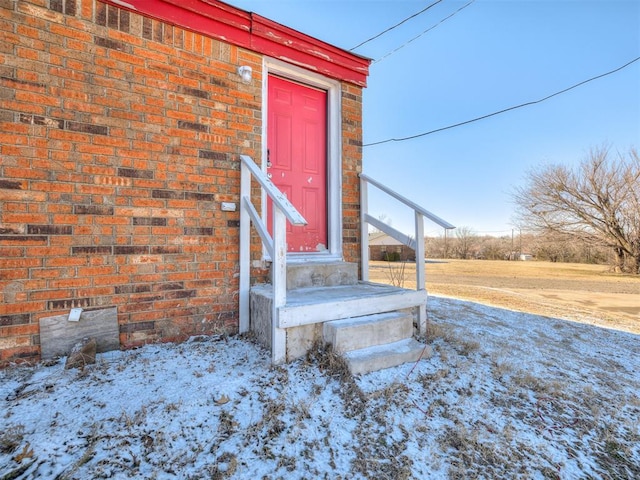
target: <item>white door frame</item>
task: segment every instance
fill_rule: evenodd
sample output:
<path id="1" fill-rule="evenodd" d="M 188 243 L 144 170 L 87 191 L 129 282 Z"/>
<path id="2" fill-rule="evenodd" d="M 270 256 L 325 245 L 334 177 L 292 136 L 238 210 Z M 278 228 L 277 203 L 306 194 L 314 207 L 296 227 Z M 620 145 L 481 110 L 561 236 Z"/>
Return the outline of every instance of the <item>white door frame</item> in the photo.
<path id="1" fill-rule="evenodd" d="M 263 57 L 262 114 L 262 168 L 266 173 L 268 113 L 268 74 L 274 74 L 313 87 L 319 88 L 327 91 L 327 221 L 328 249 L 323 252 L 287 253 L 287 262 L 338 261 L 343 260 L 342 241 L 342 136 L 341 87 L 340 82 L 302 68 L 268 57 Z M 263 218 L 266 218 L 266 195 L 262 194 Z M 263 250 L 263 255 L 266 259 L 267 255 Z"/>

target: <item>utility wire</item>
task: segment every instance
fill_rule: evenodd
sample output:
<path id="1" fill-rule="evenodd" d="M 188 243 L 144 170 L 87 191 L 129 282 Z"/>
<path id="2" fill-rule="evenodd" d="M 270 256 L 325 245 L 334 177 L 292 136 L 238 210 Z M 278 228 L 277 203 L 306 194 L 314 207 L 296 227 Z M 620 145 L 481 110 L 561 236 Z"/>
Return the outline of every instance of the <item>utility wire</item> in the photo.
<path id="1" fill-rule="evenodd" d="M 375 39 L 392 30 L 403 24 L 409 20 L 416 17 L 421 14 L 425 12 L 442 1 L 443 0 L 437 0 L 420 11 L 406 18 L 400 22 L 390 27 L 376 35 L 362 42 L 349 50 L 352 51 Z"/>
<path id="2" fill-rule="evenodd" d="M 441 24 L 455 15 L 465 8 L 472 4 L 476 0 L 472 0 L 441 20 L 436 24 L 406 42 L 393 50 L 389 52 L 373 62 L 371 63 L 375 64 L 380 62 L 396 52 L 406 46 L 410 43 L 418 39 Z"/>
<path id="3" fill-rule="evenodd" d="M 554 93 L 543 98 L 514 106 L 485 115 L 462 122 L 433 130 L 410 136 L 398 138 L 392 138 L 367 144 L 363 144 L 363 147 L 373 146 L 390 142 L 397 142 L 409 140 L 425 136 L 468 124 L 517 109 L 540 103 L 590 82 L 599 79 L 617 72 L 640 60 L 640 56 L 615 69 L 580 82 L 569 87 Z"/>

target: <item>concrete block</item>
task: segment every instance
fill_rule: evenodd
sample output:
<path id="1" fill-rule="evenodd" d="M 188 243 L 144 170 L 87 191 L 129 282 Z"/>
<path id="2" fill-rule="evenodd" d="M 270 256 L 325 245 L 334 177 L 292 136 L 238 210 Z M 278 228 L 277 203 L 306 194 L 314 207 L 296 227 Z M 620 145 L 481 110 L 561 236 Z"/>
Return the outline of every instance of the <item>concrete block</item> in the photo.
<path id="1" fill-rule="evenodd" d="M 253 286 L 250 293 L 250 329 L 256 336 L 258 343 L 271 351 L 272 342 L 271 328 L 272 304 L 272 290 L 271 285 L 266 284 Z"/>
<path id="2" fill-rule="evenodd" d="M 120 349 L 119 336 L 119 328 L 117 318 L 117 307 L 97 310 L 83 311 L 78 322 L 68 321 L 68 314 L 42 318 L 40 320 L 41 355 L 43 359 L 49 359 L 58 356 L 68 355 L 76 343 L 89 336 L 96 339 L 98 353 L 113 350 Z"/>
<path id="3" fill-rule="evenodd" d="M 297 327 L 293 327 L 286 330 L 286 352 L 287 362 L 289 362 L 305 356 L 312 347 L 315 341 L 321 338 L 322 334 L 322 324 L 310 324 Z"/>

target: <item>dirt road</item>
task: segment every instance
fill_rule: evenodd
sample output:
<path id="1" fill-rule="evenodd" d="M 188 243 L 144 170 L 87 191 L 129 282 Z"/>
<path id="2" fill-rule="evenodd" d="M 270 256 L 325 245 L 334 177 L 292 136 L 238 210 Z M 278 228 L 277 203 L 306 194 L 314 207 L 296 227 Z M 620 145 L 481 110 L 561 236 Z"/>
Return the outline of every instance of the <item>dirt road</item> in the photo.
<path id="1" fill-rule="evenodd" d="M 611 274 L 605 265 L 562 264 L 546 262 L 518 262 L 471 260 L 447 260 L 443 261 L 428 261 L 426 265 L 426 289 L 433 294 L 475 301 L 484 304 L 623 330 L 640 334 L 640 276 Z M 415 267 L 414 263 L 370 262 L 370 277 L 372 281 L 395 284 L 404 279 L 404 287 L 415 288 Z"/>

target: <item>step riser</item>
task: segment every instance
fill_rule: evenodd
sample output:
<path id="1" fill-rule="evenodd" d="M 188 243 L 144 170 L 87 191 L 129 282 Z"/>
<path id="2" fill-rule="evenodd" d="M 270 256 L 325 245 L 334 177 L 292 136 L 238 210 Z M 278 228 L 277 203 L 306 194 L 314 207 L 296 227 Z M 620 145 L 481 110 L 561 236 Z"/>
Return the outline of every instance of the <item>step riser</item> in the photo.
<path id="1" fill-rule="evenodd" d="M 347 353 L 344 355 L 349 367 L 351 373 L 355 375 L 368 373 L 401 365 L 407 363 L 413 363 L 417 361 L 421 358 L 427 358 L 431 356 L 432 352 L 430 346 L 425 346 L 412 339 L 408 341 L 396 342 L 396 344 L 391 344 L 383 346 L 369 348 Z M 394 345 L 402 343 L 405 344 L 400 348 L 394 348 Z"/>
<path id="2" fill-rule="evenodd" d="M 342 353 L 377 345 L 381 345 L 411 338 L 413 334 L 413 317 L 407 314 L 397 312 L 392 314 L 372 315 L 355 319 L 351 319 L 327 322 L 323 326 L 323 334 L 325 342 L 331 344 L 337 353 Z"/>
<path id="3" fill-rule="evenodd" d="M 353 285 L 358 283 L 358 267 L 356 263 L 340 262 L 325 263 L 293 264 L 287 265 L 287 290 L 292 290 L 297 288 L 318 287 L 327 287 L 341 285 Z"/>

